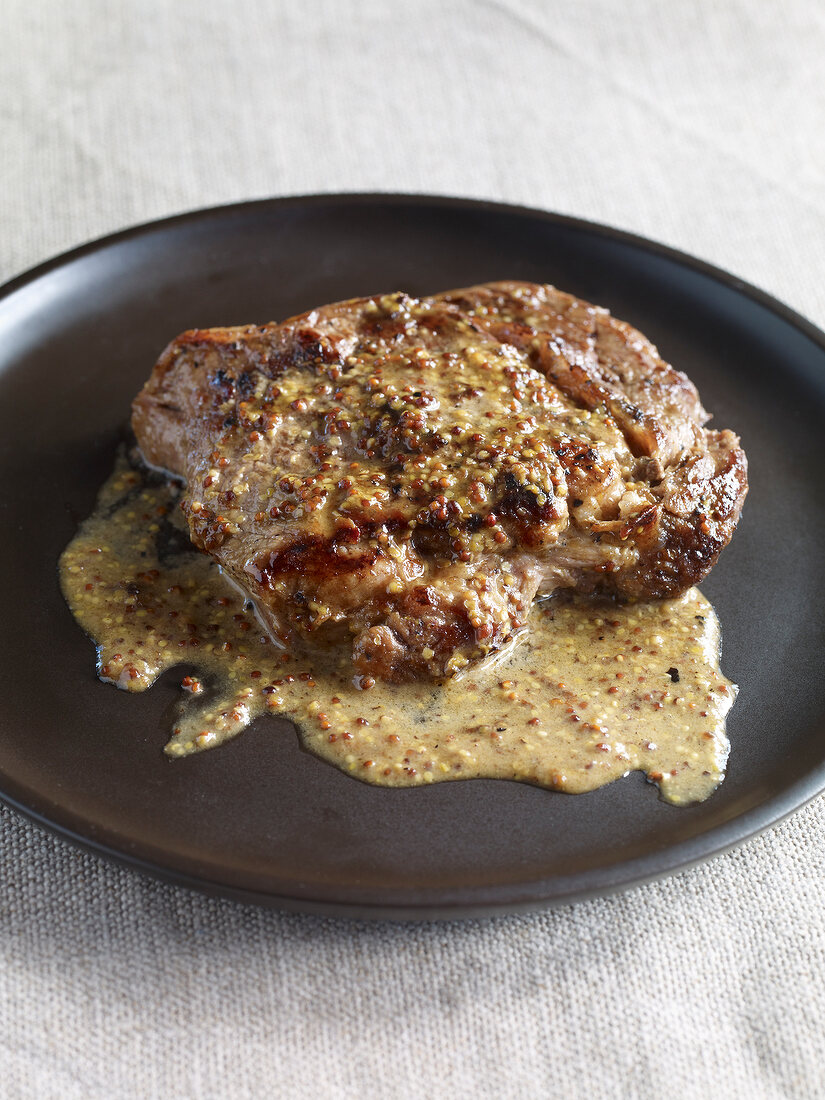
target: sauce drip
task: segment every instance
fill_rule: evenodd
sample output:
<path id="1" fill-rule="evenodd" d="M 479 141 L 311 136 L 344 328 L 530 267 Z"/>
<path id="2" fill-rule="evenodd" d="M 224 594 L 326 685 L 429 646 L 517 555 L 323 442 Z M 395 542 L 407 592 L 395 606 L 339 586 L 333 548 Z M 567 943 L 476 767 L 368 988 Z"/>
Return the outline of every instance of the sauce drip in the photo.
<path id="1" fill-rule="evenodd" d="M 442 780 L 480 777 L 513 779 L 575 794 L 595 789 L 633 770 L 642 770 L 670 803 L 686 804 L 707 798 L 723 778 L 728 749 L 724 722 L 737 688 L 719 672 L 719 624 L 710 603 L 694 588 L 673 601 L 631 604 L 543 601 L 533 606 L 528 625 L 502 652 L 442 685 L 431 683 L 361 685 L 345 654 L 298 655 L 282 651 L 264 632 L 251 605 L 210 559 L 192 548 L 179 507 L 181 487 L 135 465 L 122 454 L 99 496 L 96 509 L 66 549 L 60 563 L 62 590 L 77 620 L 98 645 L 98 677 L 128 691 L 146 691 L 163 671 L 178 665 L 195 670 L 180 682 L 184 693 L 166 753 L 174 758 L 211 748 L 237 735 L 260 715 L 273 714 L 293 719 L 308 750 L 360 779 L 387 786 L 420 785 Z"/>

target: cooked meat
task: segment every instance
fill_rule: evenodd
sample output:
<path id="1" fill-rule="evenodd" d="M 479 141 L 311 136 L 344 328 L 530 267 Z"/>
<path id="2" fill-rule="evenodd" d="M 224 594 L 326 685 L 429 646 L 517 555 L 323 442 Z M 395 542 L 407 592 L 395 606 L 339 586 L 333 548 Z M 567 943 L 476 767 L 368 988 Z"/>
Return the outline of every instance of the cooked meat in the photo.
<path id="1" fill-rule="evenodd" d="M 746 460 L 734 433 L 703 429 L 708 417 L 689 378 L 666 364 L 646 338 L 608 312 L 548 286 L 506 281 L 419 299 L 401 293 L 333 304 L 278 324 L 188 331 L 169 345 L 133 406 L 133 427 L 147 461 L 187 480 L 184 507 L 193 541 L 251 596 L 272 633 L 285 643 L 348 644 L 358 674 L 398 680 L 424 676 L 443 678 L 502 645 L 524 623 L 535 596 L 566 588 L 633 599 L 675 596 L 705 576 L 732 535 L 747 488 Z"/>

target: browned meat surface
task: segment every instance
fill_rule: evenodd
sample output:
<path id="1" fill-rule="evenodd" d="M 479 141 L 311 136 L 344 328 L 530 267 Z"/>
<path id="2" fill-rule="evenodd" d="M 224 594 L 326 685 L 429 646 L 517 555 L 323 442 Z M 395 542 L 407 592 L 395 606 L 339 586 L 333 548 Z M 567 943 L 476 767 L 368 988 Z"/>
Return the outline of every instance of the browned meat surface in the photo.
<path id="1" fill-rule="evenodd" d="M 278 324 L 185 332 L 166 349 L 133 407 L 133 427 L 146 460 L 187 480 L 184 506 L 194 544 L 208 552 L 255 601 L 271 631 L 289 645 L 299 640 L 350 645 L 357 672 L 392 679 L 447 676 L 501 645 L 524 623 L 533 597 L 562 588 L 634 598 L 674 596 L 705 576 L 732 535 L 747 487 L 745 455 L 731 431 L 706 431 L 707 416 L 689 379 L 665 363 L 645 337 L 606 311 L 547 286 L 503 281 L 422 299 L 396 294 L 333 304 Z"/>

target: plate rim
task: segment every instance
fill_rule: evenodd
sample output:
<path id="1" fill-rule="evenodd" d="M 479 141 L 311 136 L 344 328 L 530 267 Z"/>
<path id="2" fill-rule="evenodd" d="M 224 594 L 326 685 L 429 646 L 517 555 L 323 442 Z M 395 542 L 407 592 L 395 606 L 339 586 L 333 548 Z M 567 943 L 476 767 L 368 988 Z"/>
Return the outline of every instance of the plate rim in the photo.
<path id="1" fill-rule="evenodd" d="M 329 896 L 266 892 L 241 888 L 217 876 L 207 877 L 157 863 L 140 852 L 140 840 L 131 853 L 96 838 L 70 822 L 71 812 L 44 813 L 13 778 L 0 772 L 0 801 L 30 821 L 82 849 L 162 881 L 246 903 L 331 916 L 361 919 L 432 920 L 485 917 L 538 910 L 608 895 L 686 870 L 745 843 L 802 808 L 825 789 L 825 760 L 760 805 L 678 843 L 611 866 L 563 876 L 569 887 L 554 890 L 552 884 L 562 882 L 560 876 L 527 881 L 483 886 L 489 897 L 484 902 L 450 899 L 450 887 L 410 887 L 408 891 L 394 888 L 397 899 L 386 903 L 364 900 L 343 901 Z M 775 314 L 825 353 L 825 332 L 775 296 L 709 262 L 630 231 L 575 216 L 500 201 L 425 193 L 352 191 L 295 194 L 213 205 L 146 221 L 98 237 L 56 255 L 16 275 L 0 286 L 0 306 L 21 290 L 56 271 L 103 249 L 189 223 L 204 222 L 276 208 L 321 206 L 325 204 L 394 207 L 453 208 L 536 219 L 625 244 L 705 276 Z M 441 902 L 404 894 L 440 894 Z M 510 895 L 499 900 L 489 898 L 497 892 Z M 518 890 L 524 895 L 522 900 L 512 900 Z M 463 887 L 461 893 L 481 889 Z"/>

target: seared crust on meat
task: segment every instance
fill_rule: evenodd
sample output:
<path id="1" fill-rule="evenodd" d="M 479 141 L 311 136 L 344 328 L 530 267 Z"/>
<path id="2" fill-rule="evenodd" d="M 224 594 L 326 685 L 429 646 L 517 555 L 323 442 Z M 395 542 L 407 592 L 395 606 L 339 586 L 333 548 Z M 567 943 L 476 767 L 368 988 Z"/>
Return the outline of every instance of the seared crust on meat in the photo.
<path id="1" fill-rule="evenodd" d="M 193 540 L 253 597 L 271 632 L 289 645 L 300 639 L 351 646 L 355 667 L 363 676 L 444 678 L 501 645 L 524 624 L 534 596 L 565 588 L 631 598 L 670 597 L 702 580 L 732 535 L 747 488 L 746 459 L 735 434 L 704 429 L 708 417 L 689 378 L 667 364 L 644 336 L 603 309 L 546 286 L 505 281 L 420 299 L 394 294 L 333 304 L 278 324 L 185 332 L 168 346 L 133 406 L 133 426 L 146 460 L 188 481 L 184 506 Z"/>

